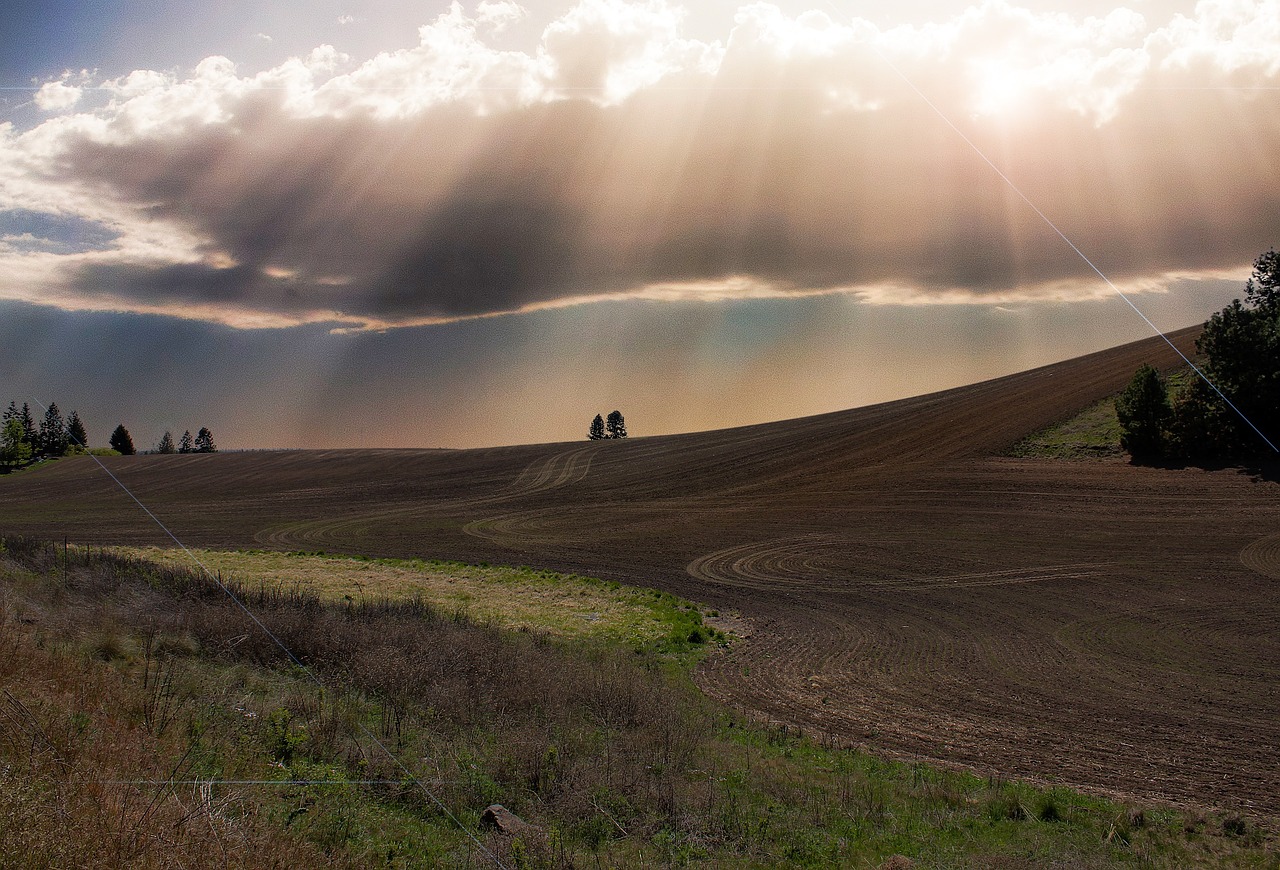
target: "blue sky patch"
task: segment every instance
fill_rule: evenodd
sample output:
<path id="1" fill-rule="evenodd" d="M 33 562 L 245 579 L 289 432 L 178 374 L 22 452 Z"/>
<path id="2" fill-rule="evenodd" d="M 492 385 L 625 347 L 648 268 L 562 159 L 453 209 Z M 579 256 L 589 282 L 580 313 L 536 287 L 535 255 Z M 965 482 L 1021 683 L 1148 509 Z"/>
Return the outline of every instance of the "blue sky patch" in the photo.
<path id="1" fill-rule="evenodd" d="M 22 209 L 0 211 L 0 239 L 7 246 L 21 250 L 68 254 L 107 250 L 119 238 L 119 234 L 97 222 L 73 216 L 59 216 Z"/>

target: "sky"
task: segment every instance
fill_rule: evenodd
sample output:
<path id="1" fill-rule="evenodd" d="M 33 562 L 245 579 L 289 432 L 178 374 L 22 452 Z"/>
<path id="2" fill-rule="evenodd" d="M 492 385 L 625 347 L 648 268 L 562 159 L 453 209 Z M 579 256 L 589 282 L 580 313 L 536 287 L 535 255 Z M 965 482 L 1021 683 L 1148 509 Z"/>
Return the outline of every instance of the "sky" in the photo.
<path id="1" fill-rule="evenodd" d="M 97 444 L 121 421 L 141 446 L 208 425 L 221 447 L 464 447 L 582 439 L 593 415 L 621 409 L 633 436 L 715 428 L 836 410 L 956 386 L 1141 338 L 1161 330 L 1195 324 L 1239 294 L 1254 258 L 1280 242 L 1280 0 L 1050 4 L 1033 0 L 753 3 L 657 0 L 199 3 L 157 0 L 5 4 L 0 48 L 0 400 L 77 409 Z"/>

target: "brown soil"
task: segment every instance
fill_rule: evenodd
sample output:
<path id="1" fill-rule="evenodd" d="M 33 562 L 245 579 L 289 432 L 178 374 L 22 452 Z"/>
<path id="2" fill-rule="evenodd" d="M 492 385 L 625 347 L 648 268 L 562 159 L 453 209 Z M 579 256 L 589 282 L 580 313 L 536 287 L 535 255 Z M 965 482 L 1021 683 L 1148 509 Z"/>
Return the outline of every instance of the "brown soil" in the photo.
<path id="1" fill-rule="evenodd" d="M 1170 367 L 1176 359 L 1158 339 L 947 392 L 801 420 L 680 436 L 464 451 L 301 451 L 117 458 L 106 466 L 185 543 L 207 547 L 313 550 L 537 565 L 660 587 L 718 608 L 750 631 L 729 653 L 713 657 L 698 675 L 704 690 L 760 717 L 889 754 L 1056 782 L 1099 792 L 1280 817 L 1280 638 L 1280 489 L 1241 470 L 1141 468 L 1119 460 L 1079 462 L 999 458 L 1009 444 L 1118 390 L 1142 361 Z M 85 543 L 172 544 L 90 458 L 78 458 L 0 480 L 0 530 L 62 537 Z M 1174 337 L 1189 350 L 1195 330 Z"/>

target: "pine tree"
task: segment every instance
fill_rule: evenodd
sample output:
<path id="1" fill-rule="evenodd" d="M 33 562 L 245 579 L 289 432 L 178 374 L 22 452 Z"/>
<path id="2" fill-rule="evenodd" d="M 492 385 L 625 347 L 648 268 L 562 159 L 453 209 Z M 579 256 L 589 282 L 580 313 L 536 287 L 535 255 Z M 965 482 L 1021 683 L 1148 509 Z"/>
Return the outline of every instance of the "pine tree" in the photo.
<path id="1" fill-rule="evenodd" d="M 179 443 L 178 452 L 182 454 L 186 454 L 194 452 L 193 441 L 191 434 L 188 430 L 183 433 Z"/>
<path id="2" fill-rule="evenodd" d="M 213 441 L 211 431 L 207 428 L 202 427 L 198 432 L 194 444 L 195 453 L 210 453 L 217 452 L 217 448 Z"/>
<path id="3" fill-rule="evenodd" d="M 20 414 L 20 419 L 26 443 L 34 449 L 38 443 L 38 435 L 34 419 L 28 404 L 24 402 Z"/>
<path id="4" fill-rule="evenodd" d="M 156 448 L 156 453 L 163 454 L 175 454 L 176 448 L 170 431 L 165 431 L 163 436 Z"/>
<path id="5" fill-rule="evenodd" d="M 1137 370 L 1130 383 L 1115 401 L 1115 409 L 1121 429 L 1121 445 L 1136 459 L 1151 459 L 1164 455 L 1167 444 L 1167 432 L 1172 416 L 1172 411 L 1165 383 L 1158 371 L 1147 363 Z"/>
<path id="6" fill-rule="evenodd" d="M 73 448 L 87 449 L 88 445 L 87 433 L 83 424 L 78 415 L 78 412 L 73 410 L 67 420 L 67 434 L 69 442 Z"/>
<path id="7" fill-rule="evenodd" d="M 51 402 L 46 411 L 39 430 L 37 448 L 37 453 L 46 457 L 59 457 L 65 454 L 68 447 L 66 425 L 56 404 Z"/>
<path id="8" fill-rule="evenodd" d="M 604 418 L 599 414 L 597 414 L 591 424 L 589 429 L 588 436 L 589 440 L 601 440 L 606 438 L 605 425 Z"/>
<path id="9" fill-rule="evenodd" d="M 0 461 L 10 468 L 17 468 L 29 463 L 31 459 L 31 446 L 25 439 L 20 416 L 16 415 L 10 417 L 6 414 L 3 430 L 0 434 Z"/>
<path id="10" fill-rule="evenodd" d="M 17 407 L 15 402 L 11 401 L 3 416 L 3 425 L 6 431 L 10 422 L 15 422 L 17 425 L 18 437 L 25 441 L 25 428 L 23 422 L 22 412 Z"/>
<path id="11" fill-rule="evenodd" d="M 606 424 L 606 437 L 610 439 L 619 439 L 628 437 L 623 416 L 618 410 L 614 410 L 608 416 Z"/>
<path id="12" fill-rule="evenodd" d="M 133 443 L 130 434 L 123 424 L 119 424 L 110 437 L 109 443 L 110 447 L 123 455 L 134 455 L 136 451 Z"/>

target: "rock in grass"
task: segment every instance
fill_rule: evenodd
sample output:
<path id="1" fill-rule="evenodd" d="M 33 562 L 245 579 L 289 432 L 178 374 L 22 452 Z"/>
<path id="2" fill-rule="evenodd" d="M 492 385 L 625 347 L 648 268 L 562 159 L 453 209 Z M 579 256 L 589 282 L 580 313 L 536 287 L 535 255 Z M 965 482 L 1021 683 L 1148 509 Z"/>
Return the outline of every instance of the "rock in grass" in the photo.
<path id="1" fill-rule="evenodd" d="M 496 828 L 501 834 L 516 835 L 531 829 L 534 827 L 501 805 L 494 804 L 486 808 L 481 817 L 481 824 L 489 827 Z"/>

